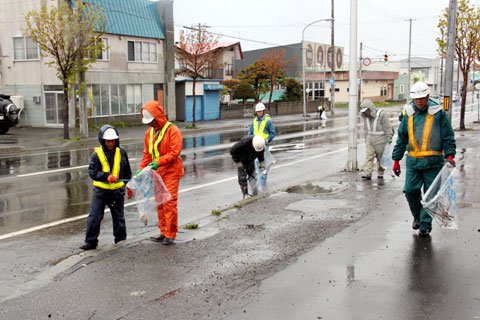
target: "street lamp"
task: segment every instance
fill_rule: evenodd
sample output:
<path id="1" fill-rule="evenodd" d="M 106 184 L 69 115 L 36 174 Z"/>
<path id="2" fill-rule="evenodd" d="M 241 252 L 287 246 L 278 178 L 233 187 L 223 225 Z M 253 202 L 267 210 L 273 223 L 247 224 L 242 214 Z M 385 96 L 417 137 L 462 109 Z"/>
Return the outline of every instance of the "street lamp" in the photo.
<path id="1" fill-rule="evenodd" d="M 332 21 L 332 17 L 327 19 L 322 19 L 314 21 L 305 26 L 302 32 L 302 69 L 303 89 L 303 116 L 306 117 L 306 101 L 305 76 L 305 61 L 304 54 L 305 56 L 304 41 L 304 33 L 307 28 L 312 25 L 318 22 L 327 21 Z"/>

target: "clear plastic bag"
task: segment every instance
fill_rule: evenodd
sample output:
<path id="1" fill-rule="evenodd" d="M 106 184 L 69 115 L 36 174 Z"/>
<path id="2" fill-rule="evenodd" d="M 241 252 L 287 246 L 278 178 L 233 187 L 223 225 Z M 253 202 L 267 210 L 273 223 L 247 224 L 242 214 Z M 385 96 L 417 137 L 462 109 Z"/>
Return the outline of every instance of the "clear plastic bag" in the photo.
<path id="1" fill-rule="evenodd" d="M 392 158 L 392 155 L 396 140 L 394 136 L 394 139 L 392 139 L 392 143 L 387 143 L 384 149 L 380 163 L 381 167 L 383 167 L 387 173 L 393 177 L 395 176 L 393 169 L 394 161 Z"/>
<path id="2" fill-rule="evenodd" d="M 456 203 L 456 196 L 454 188 L 454 180 L 453 176 L 455 169 L 451 164 L 447 163 L 438 174 L 432 184 L 423 196 L 421 202 L 424 208 L 427 212 L 442 228 L 457 229 L 457 221 L 458 211 Z"/>
<path id="3" fill-rule="evenodd" d="M 158 222 L 157 211 L 157 206 L 169 201 L 172 197 L 165 185 L 160 175 L 154 170 L 147 166 L 143 169 L 127 183 L 127 187 L 135 190 L 135 198 L 139 215 L 141 221 L 146 225 L 150 222 L 150 224 L 154 224 Z"/>
<path id="4" fill-rule="evenodd" d="M 266 192 L 267 190 L 267 177 L 263 174 L 263 170 L 261 170 L 259 166 L 258 159 L 255 163 L 258 174 L 256 175 L 258 176 L 256 188 L 257 188 L 258 192 Z M 267 176 L 272 167 L 276 162 L 276 161 L 272 154 L 269 150 L 269 146 L 266 146 L 264 153 L 264 157 L 265 169 L 267 172 Z"/>

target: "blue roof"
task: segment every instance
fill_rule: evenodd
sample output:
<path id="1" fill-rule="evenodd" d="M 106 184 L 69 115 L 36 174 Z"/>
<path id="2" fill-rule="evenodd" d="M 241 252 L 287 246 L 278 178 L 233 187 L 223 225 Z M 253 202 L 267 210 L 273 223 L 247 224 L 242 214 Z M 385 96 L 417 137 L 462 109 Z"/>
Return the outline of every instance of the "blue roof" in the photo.
<path id="1" fill-rule="evenodd" d="M 157 2 L 153 2 L 148 0 L 86 0 L 85 2 L 96 4 L 103 9 L 107 19 L 106 28 L 108 34 L 115 34 L 150 38 L 161 39 L 165 39 L 165 36 L 157 6 Z"/>

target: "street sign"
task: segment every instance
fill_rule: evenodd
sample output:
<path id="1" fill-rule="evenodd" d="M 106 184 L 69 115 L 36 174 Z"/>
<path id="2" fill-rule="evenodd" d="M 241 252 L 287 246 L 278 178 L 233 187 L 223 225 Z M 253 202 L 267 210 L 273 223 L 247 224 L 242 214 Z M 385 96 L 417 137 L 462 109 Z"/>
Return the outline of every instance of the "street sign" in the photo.
<path id="1" fill-rule="evenodd" d="M 363 65 L 365 66 L 369 66 L 371 63 L 371 59 L 367 57 L 368 58 L 364 58 L 363 61 Z"/>
<path id="2" fill-rule="evenodd" d="M 475 89 L 480 90 L 480 83 L 478 83 L 475 85 Z"/>
<path id="3" fill-rule="evenodd" d="M 334 77 L 331 77 L 328 83 L 331 85 L 335 84 L 335 82 L 333 78 Z"/>

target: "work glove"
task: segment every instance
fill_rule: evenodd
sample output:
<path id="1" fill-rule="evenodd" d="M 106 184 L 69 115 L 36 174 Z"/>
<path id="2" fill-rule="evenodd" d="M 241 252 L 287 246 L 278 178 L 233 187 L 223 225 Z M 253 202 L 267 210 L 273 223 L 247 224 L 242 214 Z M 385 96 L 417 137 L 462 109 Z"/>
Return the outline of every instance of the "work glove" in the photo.
<path id="1" fill-rule="evenodd" d="M 131 188 L 127 188 L 127 193 L 128 199 L 131 199 L 133 197 L 134 193 L 134 192 Z"/>
<path id="2" fill-rule="evenodd" d="M 242 170 L 243 168 L 243 163 L 240 161 L 236 163 L 238 169 Z"/>
<path id="3" fill-rule="evenodd" d="M 446 162 L 450 164 L 454 167 L 456 166 L 456 164 L 452 155 L 450 155 L 446 157 Z"/>
<path id="4" fill-rule="evenodd" d="M 107 178 L 107 181 L 110 183 L 117 183 L 118 181 L 116 177 L 114 175 L 110 174 Z"/>
<path id="5" fill-rule="evenodd" d="M 148 164 L 149 168 L 150 166 L 152 170 L 157 170 L 159 166 L 158 167 L 158 163 L 155 161 L 152 162 Z"/>
<path id="6" fill-rule="evenodd" d="M 400 168 L 399 160 L 395 160 L 394 163 L 393 168 L 393 172 L 396 174 L 394 175 L 400 176 L 401 171 Z"/>
<path id="7" fill-rule="evenodd" d="M 261 163 L 260 161 L 260 167 L 261 169 L 265 169 L 265 164 L 263 160 Z"/>
<path id="8" fill-rule="evenodd" d="M 387 144 L 391 144 L 392 143 L 392 139 L 387 139 L 386 142 Z"/>
<path id="9" fill-rule="evenodd" d="M 141 169 L 139 169 L 135 172 L 134 176 L 137 176 L 141 171 Z"/>
<path id="10" fill-rule="evenodd" d="M 268 171 L 264 169 L 262 172 L 263 176 L 266 178 L 268 174 Z"/>

